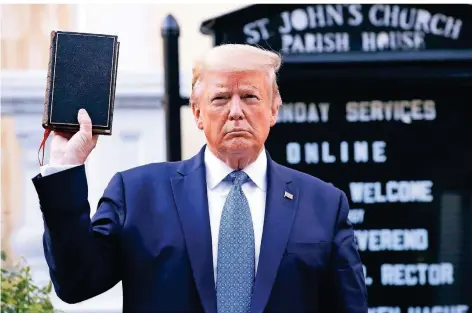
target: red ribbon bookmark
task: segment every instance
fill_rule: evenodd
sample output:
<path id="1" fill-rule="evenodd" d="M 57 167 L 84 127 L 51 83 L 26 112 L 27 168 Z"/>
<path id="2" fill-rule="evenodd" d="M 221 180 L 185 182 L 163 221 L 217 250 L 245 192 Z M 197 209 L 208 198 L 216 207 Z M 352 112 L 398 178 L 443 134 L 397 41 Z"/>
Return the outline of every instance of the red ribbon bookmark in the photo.
<path id="1" fill-rule="evenodd" d="M 44 162 L 44 161 L 45 148 L 46 142 L 51 132 L 51 129 L 46 129 L 44 133 L 44 136 L 38 151 L 38 159 L 40 166 L 43 166 Z M 39 156 L 41 149 L 43 149 L 42 157 L 41 161 L 39 157 Z"/>

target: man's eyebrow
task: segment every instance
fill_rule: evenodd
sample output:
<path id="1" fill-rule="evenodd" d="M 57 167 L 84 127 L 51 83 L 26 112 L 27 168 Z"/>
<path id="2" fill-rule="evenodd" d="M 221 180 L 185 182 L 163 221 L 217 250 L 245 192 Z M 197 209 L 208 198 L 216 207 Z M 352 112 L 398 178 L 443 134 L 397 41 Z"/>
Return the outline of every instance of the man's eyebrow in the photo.
<path id="1" fill-rule="evenodd" d="M 261 93 L 262 91 L 258 88 L 254 86 L 240 86 L 238 89 L 239 91 L 246 92 Z"/>
<path id="2" fill-rule="evenodd" d="M 216 89 L 211 91 L 210 94 L 222 94 L 229 93 L 230 91 L 229 89 L 225 88 L 224 89 L 222 88 L 220 89 Z"/>
<path id="3" fill-rule="evenodd" d="M 214 90 L 209 93 L 208 96 L 209 99 L 212 99 L 216 97 L 225 97 L 229 95 L 229 90 L 225 89 L 226 90 Z"/>
<path id="4" fill-rule="evenodd" d="M 263 93 L 260 89 L 253 85 L 239 85 L 236 90 L 239 92 L 248 92 Z M 218 84 L 219 85 L 215 85 L 213 89 L 211 90 L 210 94 L 214 95 L 217 94 L 222 94 L 230 92 L 232 92 L 232 90 L 226 86 Z"/>

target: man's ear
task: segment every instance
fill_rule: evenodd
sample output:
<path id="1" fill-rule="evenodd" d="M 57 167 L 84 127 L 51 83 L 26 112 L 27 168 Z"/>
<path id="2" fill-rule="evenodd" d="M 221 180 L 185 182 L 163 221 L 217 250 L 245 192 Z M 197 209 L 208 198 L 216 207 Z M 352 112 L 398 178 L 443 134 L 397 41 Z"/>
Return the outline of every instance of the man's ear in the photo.
<path id="1" fill-rule="evenodd" d="M 200 107 L 194 102 L 192 102 L 191 105 L 192 110 L 197 127 L 201 130 L 203 130 L 203 124 L 201 112 Z"/>
<path id="2" fill-rule="evenodd" d="M 275 97 L 275 100 L 273 104 L 272 105 L 271 110 L 270 123 L 270 127 L 273 127 L 276 123 L 278 116 L 279 106 L 280 108 L 281 102 L 281 98 L 279 97 Z"/>

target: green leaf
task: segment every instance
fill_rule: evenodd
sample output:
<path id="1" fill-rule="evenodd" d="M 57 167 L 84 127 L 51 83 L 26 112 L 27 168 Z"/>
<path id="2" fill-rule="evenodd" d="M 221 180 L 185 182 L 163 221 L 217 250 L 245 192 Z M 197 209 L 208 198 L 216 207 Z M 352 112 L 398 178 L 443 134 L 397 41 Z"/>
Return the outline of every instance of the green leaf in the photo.
<path id="1" fill-rule="evenodd" d="M 54 308 L 50 299 L 50 294 L 52 290 L 52 282 L 50 282 L 45 286 L 37 286 L 32 279 L 30 267 L 26 265 L 24 258 L 22 261 L 12 268 L 2 268 L 1 275 L 1 313 L 54 313 L 58 312 Z M 6 260 L 6 254 L 2 250 L 2 260 Z"/>

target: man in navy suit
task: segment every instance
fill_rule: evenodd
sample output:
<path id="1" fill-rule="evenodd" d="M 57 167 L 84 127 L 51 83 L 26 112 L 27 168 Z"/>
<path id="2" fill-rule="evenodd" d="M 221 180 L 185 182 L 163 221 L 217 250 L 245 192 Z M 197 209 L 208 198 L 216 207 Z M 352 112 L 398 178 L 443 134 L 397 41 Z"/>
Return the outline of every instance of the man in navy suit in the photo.
<path id="1" fill-rule="evenodd" d="M 345 194 L 335 187 L 316 178 L 277 164 L 263 148 L 271 127 L 275 124 L 281 100 L 276 81 L 276 74 L 280 66 L 280 57 L 275 53 L 244 45 L 224 45 L 213 49 L 194 66 L 193 73 L 191 104 L 197 127 L 204 132 L 207 142 L 198 154 L 186 161 L 149 164 L 117 173 L 113 176 L 100 201 L 96 212 L 91 219 L 84 163 L 97 142 L 97 136 L 92 136 L 90 116 L 83 110 L 79 111 L 80 131 L 73 135 L 55 133 L 52 142 L 50 164 L 41 168 L 41 173 L 33 179 L 45 221 L 44 251 L 56 293 L 66 303 L 77 303 L 103 293 L 121 281 L 123 288 L 123 311 L 128 312 L 183 312 L 238 313 L 287 312 L 366 313 L 368 309 L 363 270 L 348 215 L 349 207 Z"/>

